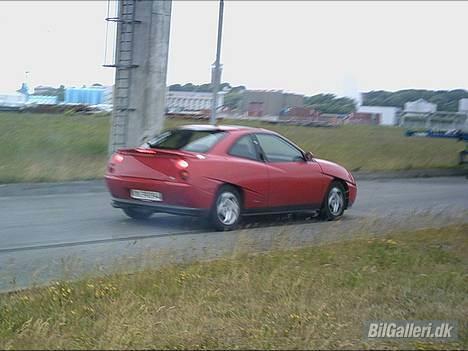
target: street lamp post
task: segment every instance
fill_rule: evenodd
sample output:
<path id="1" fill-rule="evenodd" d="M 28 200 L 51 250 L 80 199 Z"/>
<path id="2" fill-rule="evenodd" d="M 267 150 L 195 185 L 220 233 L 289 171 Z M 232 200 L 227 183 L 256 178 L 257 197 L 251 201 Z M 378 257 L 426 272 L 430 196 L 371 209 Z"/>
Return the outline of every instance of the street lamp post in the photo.
<path id="1" fill-rule="evenodd" d="M 214 66 L 212 74 L 212 84 L 213 98 L 211 111 L 210 122 L 212 125 L 216 124 L 216 114 L 218 97 L 218 93 L 220 84 L 221 76 L 221 69 L 220 60 L 221 48 L 222 32 L 223 20 L 224 4 L 224 0 L 220 0 L 219 5 L 218 27 L 217 38 L 217 43 L 216 60 Z"/>

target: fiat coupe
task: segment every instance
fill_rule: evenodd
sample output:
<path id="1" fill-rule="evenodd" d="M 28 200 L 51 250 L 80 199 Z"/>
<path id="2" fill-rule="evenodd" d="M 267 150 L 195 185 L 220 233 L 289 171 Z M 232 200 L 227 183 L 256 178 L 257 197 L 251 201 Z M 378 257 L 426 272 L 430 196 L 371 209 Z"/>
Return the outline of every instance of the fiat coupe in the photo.
<path id="1" fill-rule="evenodd" d="M 355 180 L 350 172 L 338 164 L 316 158 L 310 152 L 306 152 L 289 140 L 275 132 L 264 129 L 239 126 L 185 125 L 162 133 L 136 148 L 121 149 L 112 155 L 108 164 L 105 180 L 112 197 L 112 205 L 123 210 L 130 218 L 145 219 L 158 212 L 182 215 L 206 216 L 217 230 L 231 230 L 237 227 L 242 217 L 251 215 L 288 213 L 316 211 L 323 220 L 333 220 L 341 217 L 344 211 L 355 202 L 357 189 Z"/>

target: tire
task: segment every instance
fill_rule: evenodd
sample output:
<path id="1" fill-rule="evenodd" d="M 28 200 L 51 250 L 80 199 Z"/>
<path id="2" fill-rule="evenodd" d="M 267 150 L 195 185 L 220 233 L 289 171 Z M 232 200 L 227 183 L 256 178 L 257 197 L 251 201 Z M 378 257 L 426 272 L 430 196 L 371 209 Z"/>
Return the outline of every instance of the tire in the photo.
<path id="1" fill-rule="evenodd" d="M 320 212 L 320 218 L 323 220 L 330 221 L 338 219 L 343 215 L 346 206 L 345 189 L 342 183 L 338 181 L 333 181 L 330 186 L 325 196 Z"/>
<path id="2" fill-rule="evenodd" d="M 241 217 L 242 208 L 240 195 L 238 191 L 234 186 L 224 185 L 219 189 L 210 214 L 210 218 L 213 225 L 218 231 L 227 231 L 236 229 L 238 227 Z"/>
<path id="3" fill-rule="evenodd" d="M 153 213 L 152 211 L 143 209 L 135 208 L 122 208 L 123 212 L 129 217 L 133 219 L 140 220 L 144 220 L 149 218 Z"/>

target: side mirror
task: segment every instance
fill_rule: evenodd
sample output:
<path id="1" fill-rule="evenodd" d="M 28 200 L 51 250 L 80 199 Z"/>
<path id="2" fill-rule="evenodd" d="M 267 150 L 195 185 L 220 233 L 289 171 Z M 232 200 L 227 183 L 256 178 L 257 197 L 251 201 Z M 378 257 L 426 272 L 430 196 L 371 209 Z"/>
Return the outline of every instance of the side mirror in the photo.
<path id="1" fill-rule="evenodd" d="M 313 156 L 312 152 L 309 151 L 305 153 L 305 160 L 308 161 L 312 161 L 314 157 L 314 154 Z"/>

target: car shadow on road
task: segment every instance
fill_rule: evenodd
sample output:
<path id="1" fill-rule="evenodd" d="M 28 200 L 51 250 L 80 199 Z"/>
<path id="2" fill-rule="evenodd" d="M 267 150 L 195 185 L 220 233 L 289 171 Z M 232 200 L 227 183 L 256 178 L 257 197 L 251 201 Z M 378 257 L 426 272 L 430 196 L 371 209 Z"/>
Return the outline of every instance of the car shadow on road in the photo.
<path id="1" fill-rule="evenodd" d="M 132 225 L 142 228 L 151 229 L 161 231 L 161 234 L 170 234 L 171 231 L 175 234 L 181 232 L 205 233 L 214 231 L 208 219 L 197 217 L 190 217 L 162 214 L 154 214 L 151 218 L 144 220 L 140 220 L 126 219 L 125 222 Z M 315 213 L 298 213 L 296 214 L 264 215 L 252 216 L 247 216 L 242 219 L 238 229 L 241 230 L 257 228 L 264 228 L 293 225 L 307 224 L 323 222 Z M 345 214 L 339 221 L 346 221 L 351 220 L 356 216 L 349 216 Z"/>

